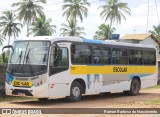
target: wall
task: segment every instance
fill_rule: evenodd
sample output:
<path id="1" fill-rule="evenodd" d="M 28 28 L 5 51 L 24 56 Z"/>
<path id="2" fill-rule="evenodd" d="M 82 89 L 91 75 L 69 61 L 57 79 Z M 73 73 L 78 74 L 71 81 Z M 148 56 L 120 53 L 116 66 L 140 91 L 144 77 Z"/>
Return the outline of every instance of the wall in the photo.
<path id="1" fill-rule="evenodd" d="M 140 41 L 141 44 L 150 45 L 155 45 L 159 51 L 159 46 L 153 39 L 149 37 L 149 38 L 146 39 L 142 41 Z"/>

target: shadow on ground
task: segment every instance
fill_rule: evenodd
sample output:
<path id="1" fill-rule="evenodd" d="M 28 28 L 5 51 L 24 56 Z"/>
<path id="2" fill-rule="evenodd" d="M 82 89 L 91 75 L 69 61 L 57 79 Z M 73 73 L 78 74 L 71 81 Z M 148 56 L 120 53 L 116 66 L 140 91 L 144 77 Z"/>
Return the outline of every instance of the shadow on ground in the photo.
<path id="1" fill-rule="evenodd" d="M 36 100 L 29 101 L 31 100 L 26 101 L 12 102 L 9 103 L 14 104 L 30 106 L 39 106 L 37 107 L 41 106 L 43 107 L 52 106 L 56 107 L 56 105 L 66 105 L 67 107 L 67 104 L 72 105 L 77 104 L 75 105 L 79 104 L 83 104 L 83 102 L 85 106 L 87 103 L 91 103 L 91 104 L 95 102 L 95 101 L 98 102 L 98 101 L 102 103 L 103 102 L 107 102 L 107 104 L 121 104 L 125 103 L 138 101 L 151 98 L 159 97 L 160 95 L 160 94 L 156 93 L 140 93 L 139 95 L 135 96 L 126 96 L 122 93 L 112 93 L 114 94 L 110 94 L 102 95 L 103 94 L 95 95 L 91 95 L 83 96 L 81 101 L 80 102 L 72 103 L 68 102 L 65 98 L 56 99 L 52 99 L 45 101 L 41 102 L 35 99 Z"/>

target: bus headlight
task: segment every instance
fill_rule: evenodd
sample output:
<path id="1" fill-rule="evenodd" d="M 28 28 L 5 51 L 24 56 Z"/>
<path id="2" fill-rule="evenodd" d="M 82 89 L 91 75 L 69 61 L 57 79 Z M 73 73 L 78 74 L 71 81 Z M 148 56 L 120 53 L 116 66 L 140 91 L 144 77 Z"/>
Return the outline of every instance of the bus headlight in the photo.
<path id="1" fill-rule="evenodd" d="M 43 85 L 47 80 L 47 78 L 45 77 L 39 76 L 39 78 L 33 81 L 34 86 L 37 87 Z"/>

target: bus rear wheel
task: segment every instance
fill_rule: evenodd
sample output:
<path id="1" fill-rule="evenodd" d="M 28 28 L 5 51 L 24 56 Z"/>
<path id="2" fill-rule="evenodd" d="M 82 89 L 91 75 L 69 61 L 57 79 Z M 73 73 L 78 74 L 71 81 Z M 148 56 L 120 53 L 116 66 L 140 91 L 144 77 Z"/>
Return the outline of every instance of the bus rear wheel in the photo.
<path id="1" fill-rule="evenodd" d="M 122 92 L 126 95 L 129 95 L 134 96 L 139 94 L 140 87 L 140 83 L 138 79 L 136 78 L 134 78 L 131 83 L 130 90 L 131 91 L 126 91 Z"/>
<path id="2" fill-rule="evenodd" d="M 70 96 L 67 97 L 67 99 L 71 102 L 76 102 L 80 100 L 82 96 L 82 86 L 79 82 L 75 81 L 74 81 L 71 86 L 70 91 Z"/>

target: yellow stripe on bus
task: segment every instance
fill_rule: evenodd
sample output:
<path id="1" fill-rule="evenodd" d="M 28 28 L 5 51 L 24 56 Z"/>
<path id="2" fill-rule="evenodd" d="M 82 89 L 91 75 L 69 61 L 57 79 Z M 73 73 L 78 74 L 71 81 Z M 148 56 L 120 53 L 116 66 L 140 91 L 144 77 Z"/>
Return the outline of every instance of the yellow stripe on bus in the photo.
<path id="1" fill-rule="evenodd" d="M 156 73 L 156 66 L 71 66 L 70 69 L 70 74 L 151 74 Z"/>

